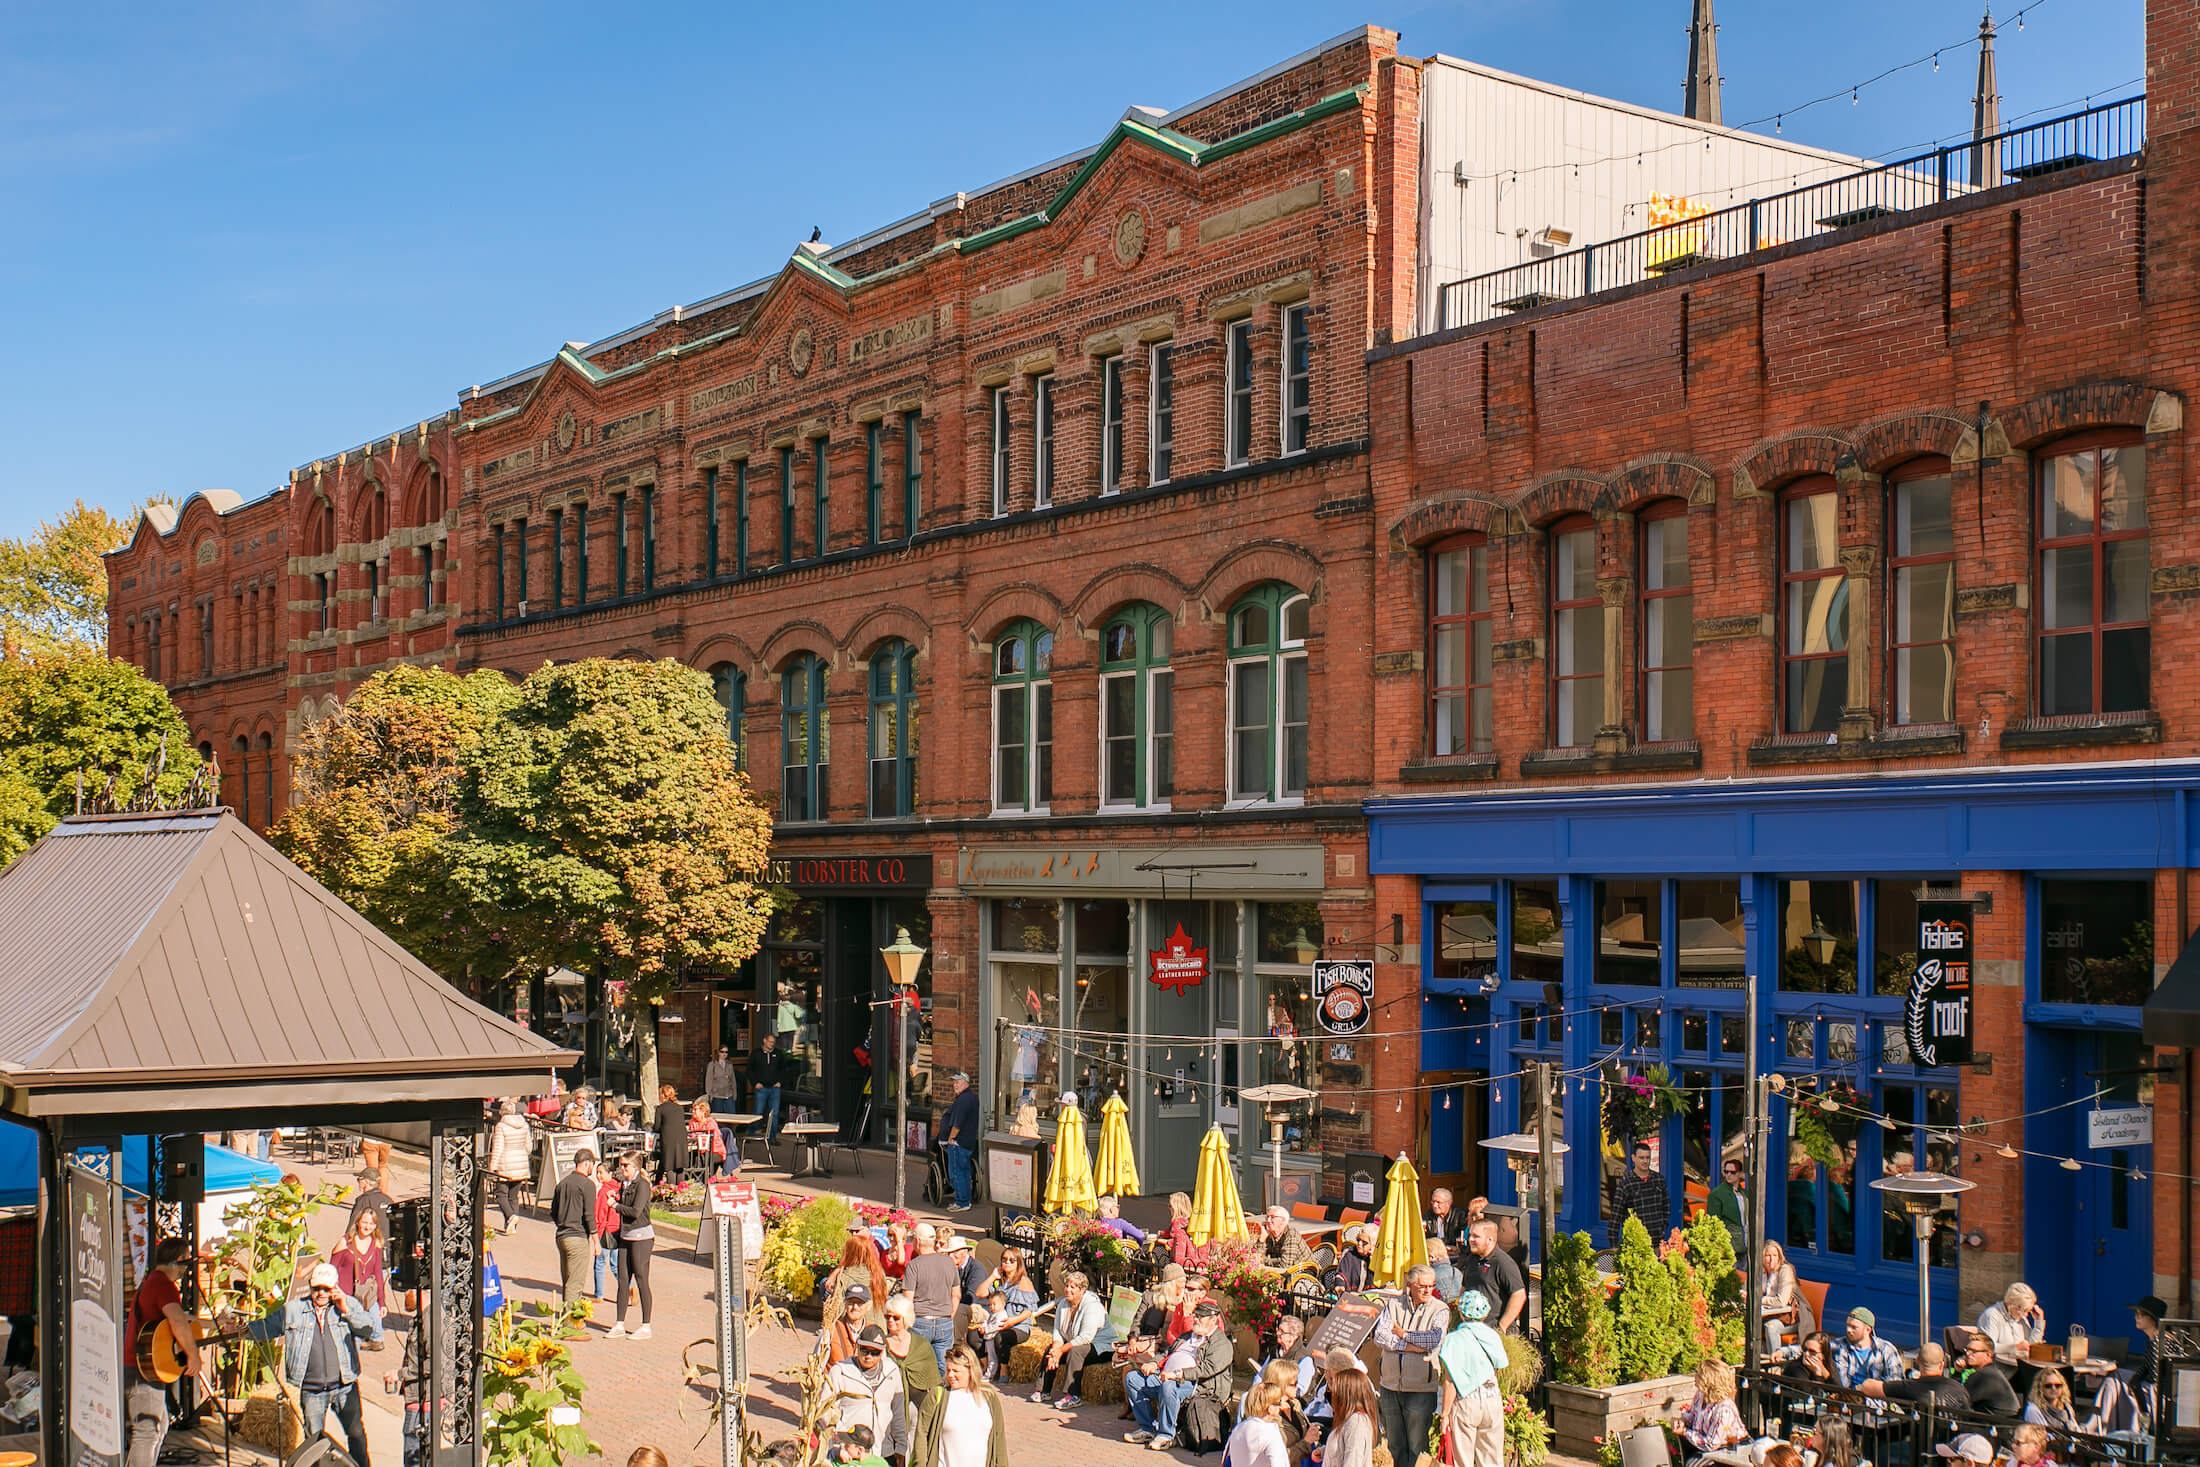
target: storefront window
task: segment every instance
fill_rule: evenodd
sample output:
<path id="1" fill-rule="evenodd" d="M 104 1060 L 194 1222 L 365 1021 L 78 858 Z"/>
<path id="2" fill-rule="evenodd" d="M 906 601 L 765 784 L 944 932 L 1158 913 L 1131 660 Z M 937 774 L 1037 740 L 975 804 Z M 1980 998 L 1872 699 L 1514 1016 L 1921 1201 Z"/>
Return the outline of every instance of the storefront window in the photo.
<path id="1" fill-rule="evenodd" d="M 2143 1004 L 2154 987 L 2152 900 L 2151 883 L 2142 881 L 2044 881 L 2040 882 L 2041 928 L 2040 993 L 2044 1003 L 2135 1006 Z"/>
<path id="2" fill-rule="evenodd" d="M 1051 899 L 1019 898 L 992 901 L 989 905 L 991 925 L 989 946 L 996 952 L 1058 953 L 1060 949 L 1060 904 Z"/>
<path id="3" fill-rule="evenodd" d="M 1050 1116 L 1060 1089 L 1060 1055 L 1056 1032 L 1061 1022 L 1059 964 L 996 960 L 992 963 L 995 1014 L 1012 1021 L 1013 1027 L 1008 1031 L 1004 1115 L 1012 1120 L 1019 1101 L 1028 1095 L 1042 1120 Z"/>
<path id="4" fill-rule="evenodd" d="M 1562 983 L 1564 963 L 1563 932 L 1556 886 L 1548 884 L 1516 883 L 1512 885 L 1512 979 L 1517 982 Z"/>
<path id="5" fill-rule="evenodd" d="M 1319 954 L 1323 931 L 1320 908 L 1312 902 L 1258 903 L 1256 918 L 1258 941 L 1256 981 L 1258 1043 L 1255 1084 L 1289 1084 L 1320 1090 L 1318 1041 L 1312 1008 L 1310 961 Z M 1293 1106 L 1285 1131 L 1286 1146 L 1299 1152 L 1320 1151 L 1319 1099 Z"/>
<path id="6" fill-rule="evenodd" d="M 1435 977 L 1475 983 L 1497 975 L 1497 907 L 1493 901 L 1472 901 L 1441 904 L 1435 910 L 1437 943 L 1432 966 Z"/>
<path id="7" fill-rule="evenodd" d="M 1119 900 L 1088 900 L 1075 903 L 1073 922 L 1075 950 L 1074 1011 L 1069 1020 L 1069 1070 L 1087 1116 L 1097 1118 L 1099 1105 L 1111 1090 L 1129 1090 L 1128 1037 L 1130 1030 L 1130 902 Z"/>
<path id="8" fill-rule="evenodd" d="M 1873 994 L 1882 997 L 1902 997 L 1906 994 L 1917 963 L 1916 947 L 1918 938 L 1917 892 L 1921 884 L 1953 889 L 1959 880 L 1951 875 L 1938 877 L 1877 880 L 1873 882 Z"/>
<path id="9" fill-rule="evenodd" d="M 781 1053 L 789 1057 L 787 1089 L 795 1093 L 820 1094 L 823 1088 L 823 1051 L 821 1038 L 824 924 L 821 904 L 813 899 L 786 899 L 776 906 L 768 925 L 765 952 L 768 961 L 769 987 L 762 997 L 762 1019 L 775 1036 Z"/>
<path id="10" fill-rule="evenodd" d="M 1740 887 L 1737 881 L 1680 881 L 1673 886 L 1676 911 L 1676 983 L 1683 988 L 1740 990 L 1743 986 L 1747 969 Z"/>
<path id="11" fill-rule="evenodd" d="M 1955 1174 L 1959 1160 L 1958 1147 L 1937 1136 L 1937 1129 L 1960 1124 L 1955 1092 L 1947 1088 L 1888 1085 L 1883 1088 L 1883 1114 L 1898 1127 L 1882 1134 L 1882 1176 L 1897 1177 L 1921 1170 Z M 1916 1261 L 1914 1222 L 1899 1196 L 1881 1191 L 1881 1260 L 1913 1266 Z M 1959 1237 L 1956 1197 L 1952 1193 L 1943 1198 L 1932 1242 L 1934 1266 L 1954 1267 Z M 1925 1114 L 1917 1113 L 1921 1098 Z M 1923 1164 L 1918 1158 L 1923 1145 Z"/>
<path id="12" fill-rule="evenodd" d="M 1780 882 L 1780 919 L 1782 950 L 1779 987 L 1784 992 L 1856 994 L 1858 949 L 1857 882 L 1816 880 Z"/>
<path id="13" fill-rule="evenodd" d="M 1831 1113 L 1810 1105 L 1789 1106 L 1787 1206 L 1788 1248 L 1840 1255 L 1854 1255 L 1856 1226 L 1856 1164 L 1863 1121 L 1849 1110 L 1859 1099 L 1852 1088 L 1837 1085 L 1833 1092 L 1843 1107 Z"/>
<path id="14" fill-rule="evenodd" d="M 1598 915 L 1598 946 L 1592 981 L 1597 983 L 1655 986 L 1661 983 L 1663 927 L 1663 883 L 1656 881 L 1596 882 L 1596 907 Z"/>
<path id="15" fill-rule="evenodd" d="M 1707 1202 L 1709 1190 L 1728 1180 L 1723 1169 L 1727 1162 L 1743 1163 L 1745 1146 L 1743 1131 L 1744 1082 L 1740 1074 L 1691 1069 L 1682 1071 L 1682 1087 L 1688 1107 L 1682 1119 L 1682 1156 L 1687 1194 L 1692 1201 Z"/>

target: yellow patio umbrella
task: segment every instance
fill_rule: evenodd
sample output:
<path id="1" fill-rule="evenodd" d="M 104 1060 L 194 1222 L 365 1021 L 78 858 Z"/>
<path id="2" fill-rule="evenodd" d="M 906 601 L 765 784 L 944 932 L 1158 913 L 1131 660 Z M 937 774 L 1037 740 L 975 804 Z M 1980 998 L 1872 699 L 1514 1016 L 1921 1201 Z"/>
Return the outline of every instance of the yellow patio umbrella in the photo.
<path id="1" fill-rule="evenodd" d="M 1062 1214 L 1078 1209 L 1088 1213 L 1096 1211 L 1097 1195 L 1085 1140 L 1084 1121 L 1073 1094 L 1065 1092 L 1057 1127 L 1052 1163 L 1043 1203 L 1045 1212 Z"/>
<path id="2" fill-rule="evenodd" d="M 1099 1194 L 1121 1197 L 1139 1195 L 1140 1183 L 1133 1155 L 1127 1116 L 1128 1107 L 1121 1094 L 1111 1094 L 1102 1107 L 1102 1121 L 1092 1183 Z"/>
<path id="3" fill-rule="evenodd" d="M 1427 1245 L 1421 1214 L 1417 1172 L 1402 1151 L 1386 1173 L 1390 1186 L 1381 1217 L 1381 1226 L 1369 1269 L 1373 1280 L 1384 1285 L 1399 1285 L 1410 1268 L 1428 1263 Z"/>
<path id="4" fill-rule="evenodd" d="M 1226 1138 L 1219 1126 L 1212 1127 L 1201 1142 L 1190 1223 L 1193 1244 L 1203 1247 L 1215 1240 L 1250 1241 L 1236 1177 L 1232 1167 Z"/>

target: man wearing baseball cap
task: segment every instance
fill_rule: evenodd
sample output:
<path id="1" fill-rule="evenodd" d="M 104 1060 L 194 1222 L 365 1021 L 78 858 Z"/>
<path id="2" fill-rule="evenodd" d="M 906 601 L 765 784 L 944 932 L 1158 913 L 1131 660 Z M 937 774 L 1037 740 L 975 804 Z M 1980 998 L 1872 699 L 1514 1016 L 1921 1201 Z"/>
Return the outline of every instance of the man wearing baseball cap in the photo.
<path id="1" fill-rule="evenodd" d="M 1995 1453 L 1992 1444 L 1984 1437 L 1973 1432 L 1956 1435 L 1950 1442 L 1937 1445 L 1934 1450 L 1940 1457 L 1949 1461 L 1976 1464 L 1982 1467 L 1995 1461 Z"/>
<path id="2" fill-rule="evenodd" d="M 381 1340 L 381 1327 L 359 1303 L 341 1291 L 335 1266 L 324 1261 L 311 1268 L 306 1297 L 292 1299 L 246 1329 L 249 1337 L 263 1342 L 282 1337 L 285 1380 L 298 1392 L 307 1440 L 322 1435 L 328 1413 L 333 1410 L 344 1431 L 347 1450 L 359 1467 L 370 1467 L 357 1383 L 359 1375 L 358 1339 Z"/>
<path id="3" fill-rule="evenodd" d="M 1868 1307 L 1856 1306 L 1847 1315 L 1844 1338 L 1835 1345 L 1833 1362 L 1839 1383 L 1844 1389 L 1857 1390 L 1864 1381 L 1890 1382 L 1903 1380 L 1908 1375 L 1898 1350 L 1891 1342 L 1875 1336 L 1876 1317 Z"/>

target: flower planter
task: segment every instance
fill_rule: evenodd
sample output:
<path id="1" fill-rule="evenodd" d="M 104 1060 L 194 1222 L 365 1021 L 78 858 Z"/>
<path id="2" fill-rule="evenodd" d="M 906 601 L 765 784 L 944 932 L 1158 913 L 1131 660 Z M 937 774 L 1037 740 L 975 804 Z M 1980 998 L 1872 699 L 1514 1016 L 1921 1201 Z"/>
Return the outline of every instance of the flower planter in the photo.
<path id="1" fill-rule="evenodd" d="M 1692 1375 L 1674 1375 L 1608 1388 L 1593 1388 L 1549 1382 L 1545 1385 L 1554 1434 L 1550 1449 L 1559 1454 L 1594 1460 L 1598 1457 L 1598 1439 L 1609 1439 L 1638 1425 L 1675 1419 L 1695 1393 Z"/>

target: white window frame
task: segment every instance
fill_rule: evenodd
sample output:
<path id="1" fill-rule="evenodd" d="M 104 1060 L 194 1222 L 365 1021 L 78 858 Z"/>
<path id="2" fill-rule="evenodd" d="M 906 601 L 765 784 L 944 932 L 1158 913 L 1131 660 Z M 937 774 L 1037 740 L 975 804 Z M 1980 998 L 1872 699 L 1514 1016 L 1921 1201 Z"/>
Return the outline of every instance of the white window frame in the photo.
<path id="1" fill-rule="evenodd" d="M 1054 456 L 1055 448 L 1053 415 L 1054 373 L 1034 374 L 1032 379 L 1034 410 L 1034 509 L 1051 507 L 1054 488 Z"/>
<path id="2" fill-rule="evenodd" d="M 990 645 L 988 669 L 990 740 L 988 802 L 993 816 L 1001 818 L 1023 818 L 1050 814 L 1051 789 L 1048 802 L 1039 802 L 1037 790 L 1041 741 L 1037 738 L 1038 710 L 1041 689 L 1047 691 L 1050 732 L 1044 744 L 1051 750 L 1051 672 L 1046 676 L 1027 676 L 1020 680 L 998 680 L 999 650 L 1004 637 Z M 1022 805 L 1000 805 L 1002 749 L 1001 710 L 1005 696 L 1020 695 L 1025 699 L 1026 759 Z M 1036 644 L 1027 644 L 1026 656 L 1036 661 Z"/>
<path id="3" fill-rule="evenodd" d="M 1101 358 L 1102 398 L 1100 483 L 1099 492 L 1102 497 L 1117 494 L 1121 486 L 1121 452 L 1124 423 L 1122 355 L 1116 354 Z"/>
<path id="4" fill-rule="evenodd" d="M 1306 662 L 1305 638 L 1285 638 L 1284 628 L 1288 612 L 1295 606 L 1306 606 L 1310 616 L 1310 597 L 1300 592 L 1277 603 L 1275 639 L 1270 650 L 1228 656 L 1226 666 L 1227 713 L 1226 724 L 1226 806 L 1289 806 L 1303 804 L 1306 791 L 1284 792 L 1284 716 L 1289 664 L 1296 662 L 1303 668 Z M 1266 660 L 1271 666 L 1269 694 L 1269 759 L 1268 796 L 1241 795 L 1237 768 L 1238 720 L 1236 667 L 1240 664 Z M 1309 686 L 1309 714 L 1312 706 Z"/>
<path id="5" fill-rule="evenodd" d="M 1171 727 L 1172 773 L 1174 739 L 1173 664 L 1141 666 L 1100 674 L 1098 732 L 1098 781 L 1099 809 L 1109 813 L 1167 813 L 1171 810 L 1172 797 L 1157 797 L 1153 790 L 1156 736 L 1153 715 L 1155 685 L 1165 679 L 1171 691 Z M 1134 701 L 1133 720 L 1140 725 L 1131 734 L 1141 747 L 1139 788 L 1131 800 L 1112 798 L 1108 786 L 1108 747 L 1111 735 L 1107 689 L 1110 681 L 1132 681 L 1145 680 Z M 1171 648 L 1173 656 L 1173 621 L 1171 625 Z"/>
<path id="6" fill-rule="evenodd" d="M 1173 371 L 1173 341 L 1161 341 L 1149 347 L 1148 370 L 1148 483 L 1154 486 L 1169 483 L 1173 471 L 1174 447 L 1175 389 Z M 1162 432 L 1163 419 L 1159 387 L 1165 374 L 1169 387 L 1169 406 L 1167 410 L 1167 433 Z M 1160 456 L 1165 448 L 1169 456 L 1169 465 L 1164 469 Z"/>
<path id="7" fill-rule="evenodd" d="M 1311 445 L 1311 364 L 1312 350 L 1308 302 L 1301 301 L 1284 306 L 1280 312 L 1279 339 L 1282 347 L 1279 365 L 1279 449 L 1283 457 L 1306 453 Z M 1297 377 L 1306 390 L 1307 401 L 1303 416 L 1304 440 L 1296 448 L 1291 445 L 1293 414 L 1292 395 L 1294 376 L 1292 368 L 1292 332 L 1295 324 L 1307 334 L 1307 369 Z"/>
<path id="8" fill-rule="evenodd" d="M 1008 513 L 1010 448 L 1008 409 L 1008 386 L 1002 385 L 991 389 L 991 426 L 993 438 L 990 455 L 991 467 L 992 515 L 998 518 Z"/>
<path id="9" fill-rule="evenodd" d="M 1250 462 L 1250 443 L 1238 441 L 1240 433 L 1237 403 L 1240 392 L 1238 384 L 1241 371 L 1246 373 L 1247 379 L 1243 391 L 1247 401 L 1245 438 L 1250 439 L 1251 353 L 1251 320 L 1248 316 L 1225 324 L 1226 359 L 1224 383 L 1225 467 L 1240 467 Z"/>

